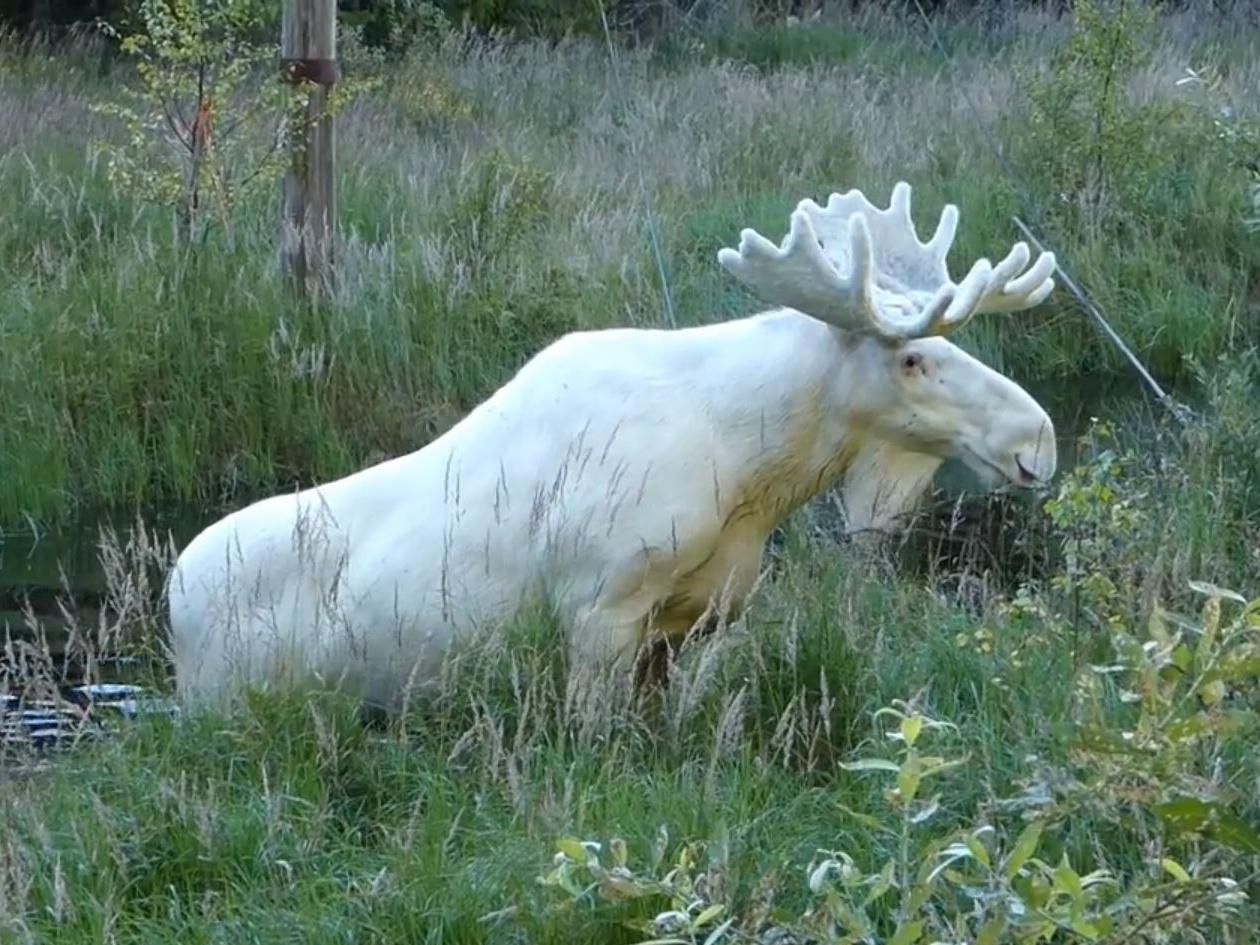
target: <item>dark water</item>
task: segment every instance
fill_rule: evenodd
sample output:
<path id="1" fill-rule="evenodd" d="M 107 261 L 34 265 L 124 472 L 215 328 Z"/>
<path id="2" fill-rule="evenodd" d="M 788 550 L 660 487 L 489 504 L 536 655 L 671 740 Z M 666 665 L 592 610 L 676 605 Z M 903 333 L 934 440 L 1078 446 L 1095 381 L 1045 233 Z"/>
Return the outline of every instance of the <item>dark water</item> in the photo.
<path id="1" fill-rule="evenodd" d="M 111 589 L 101 545 L 107 540 L 125 551 L 138 530 L 136 515 L 118 513 L 92 515 L 56 531 L 0 531 L 0 756 L 68 747 L 99 736 L 117 724 L 151 712 L 174 713 L 174 704 L 164 696 L 169 670 L 161 660 L 136 656 L 125 643 L 129 621 L 120 615 L 116 589 Z M 198 509 L 161 509 L 142 516 L 144 533 L 163 544 L 180 548 L 215 516 Z M 160 566 L 153 560 L 143 564 L 153 582 L 149 598 L 161 595 Z M 160 600 L 138 600 L 132 593 L 129 600 L 151 614 L 160 612 Z M 71 641 L 74 630 L 94 642 L 87 646 Z M 105 643 L 100 642 L 102 626 L 111 628 Z M 134 569 L 136 558 L 124 559 Z"/>
<path id="2" fill-rule="evenodd" d="M 202 528 L 224 513 L 218 510 L 207 511 L 202 507 L 167 506 L 135 512 L 120 511 L 102 512 L 87 516 L 55 530 L 39 531 L 16 529 L 0 532 L 0 593 L 22 587 L 56 588 L 61 584 L 63 572 L 75 588 L 87 593 L 102 594 L 106 591 L 105 571 L 100 560 L 100 542 L 104 531 L 111 531 L 124 541 L 139 519 L 149 531 L 174 537 L 177 547 L 181 547 Z"/>
<path id="3" fill-rule="evenodd" d="M 138 526 L 135 513 L 112 512 L 87 516 L 60 528 L 47 531 L 21 530 L 0 531 L 0 639 L 7 632 L 22 638 L 30 636 L 30 617 L 33 613 L 48 634 L 50 643 L 61 640 L 66 622 L 63 607 L 87 623 L 94 623 L 101 610 L 109 604 L 108 580 L 101 549 L 106 534 L 124 548 Z M 145 530 L 164 543 L 169 541 L 181 549 L 197 532 L 221 513 L 208 513 L 200 508 L 163 508 L 144 512 L 140 517 Z"/>

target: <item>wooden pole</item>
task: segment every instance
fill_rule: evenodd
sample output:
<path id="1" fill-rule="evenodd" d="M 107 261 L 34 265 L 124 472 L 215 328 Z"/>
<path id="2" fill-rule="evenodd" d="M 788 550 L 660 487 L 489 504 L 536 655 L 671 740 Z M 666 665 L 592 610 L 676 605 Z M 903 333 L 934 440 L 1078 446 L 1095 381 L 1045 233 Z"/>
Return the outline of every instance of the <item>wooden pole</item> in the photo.
<path id="1" fill-rule="evenodd" d="M 306 101 L 295 109 L 290 135 L 291 163 L 283 183 L 283 210 L 281 254 L 283 270 L 301 291 L 313 296 L 331 286 L 335 224 L 334 170 L 335 162 L 333 119 L 328 106 L 339 74 L 336 58 L 336 0 L 284 0 L 281 48 L 283 78 L 302 89 Z"/>

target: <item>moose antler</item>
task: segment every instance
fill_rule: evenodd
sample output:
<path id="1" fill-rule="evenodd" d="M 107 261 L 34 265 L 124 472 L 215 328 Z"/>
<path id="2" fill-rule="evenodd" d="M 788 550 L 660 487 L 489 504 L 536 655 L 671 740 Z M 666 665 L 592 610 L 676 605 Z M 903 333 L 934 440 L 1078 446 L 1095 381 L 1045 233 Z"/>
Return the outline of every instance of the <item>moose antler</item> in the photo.
<path id="1" fill-rule="evenodd" d="M 892 343 L 957 330 L 979 312 L 1009 312 L 1033 307 L 1043 301 L 1054 288 L 1055 255 L 1046 251 L 1025 271 L 1031 255 L 1027 244 L 1019 241 L 996 267 L 981 257 L 958 284 L 950 279 L 946 263 L 958 222 L 958 208 L 951 204 L 944 208 L 935 233 L 926 244 L 919 241 L 910 214 L 910 185 L 900 181 L 893 189 L 890 206 L 885 211 L 873 206 L 859 190 L 831 194 L 825 208 L 806 198 L 791 215 L 789 232 L 779 248 L 752 229 L 743 229 L 738 250 L 720 249 L 717 261 L 769 303 L 793 308 L 844 329 L 872 333 Z"/>

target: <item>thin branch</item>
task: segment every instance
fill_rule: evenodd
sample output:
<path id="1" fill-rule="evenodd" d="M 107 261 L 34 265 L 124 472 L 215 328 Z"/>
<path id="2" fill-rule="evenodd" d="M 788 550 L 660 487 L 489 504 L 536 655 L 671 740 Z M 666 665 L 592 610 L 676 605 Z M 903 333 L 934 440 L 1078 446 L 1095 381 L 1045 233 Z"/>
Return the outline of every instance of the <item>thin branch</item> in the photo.
<path id="1" fill-rule="evenodd" d="M 190 138 L 186 140 L 171 112 L 171 106 L 166 98 L 162 97 L 159 101 L 164 117 L 172 133 L 180 144 L 189 151 L 193 150 Z M 182 114 L 179 114 L 180 121 L 183 121 Z M 184 123 L 185 129 L 188 125 Z"/>

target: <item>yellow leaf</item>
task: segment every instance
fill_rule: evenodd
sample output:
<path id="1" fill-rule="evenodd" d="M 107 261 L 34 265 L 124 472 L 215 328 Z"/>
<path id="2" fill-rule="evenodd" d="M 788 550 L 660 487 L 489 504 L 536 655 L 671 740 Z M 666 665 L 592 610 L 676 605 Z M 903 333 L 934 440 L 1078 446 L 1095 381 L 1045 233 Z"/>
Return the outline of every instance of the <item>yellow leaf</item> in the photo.
<path id="1" fill-rule="evenodd" d="M 1204 606 L 1202 619 L 1203 623 L 1204 635 L 1209 638 L 1213 636 L 1218 629 L 1220 624 L 1221 611 L 1220 600 L 1218 597 L 1213 597 L 1206 602 Z"/>
<path id="2" fill-rule="evenodd" d="M 1152 609 L 1148 622 L 1148 632 L 1151 639 L 1166 647 L 1171 642 L 1171 637 L 1169 633 L 1161 611 L 1158 607 Z"/>
<path id="3" fill-rule="evenodd" d="M 1223 700 L 1226 691 L 1224 682 L 1218 679 L 1207 683 L 1200 687 L 1198 694 L 1203 703 L 1208 707 L 1215 706 Z"/>
<path id="4" fill-rule="evenodd" d="M 581 863 L 585 863 L 588 858 L 588 851 L 579 840 L 572 838 L 564 838 L 557 843 L 557 849 L 567 857 L 572 860 Z"/>
<path id="5" fill-rule="evenodd" d="M 900 770 L 897 777 L 898 790 L 903 804 L 908 805 L 912 803 L 916 795 L 921 779 L 917 765 L 913 765 L 908 761 Z"/>
<path id="6" fill-rule="evenodd" d="M 1160 860 L 1161 866 L 1178 881 L 1183 883 L 1187 883 L 1191 881 L 1191 877 L 1178 862 L 1170 858 L 1166 857 Z"/>
<path id="7" fill-rule="evenodd" d="M 916 714 L 903 719 L 900 726 L 901 735 L 908 746 L 914 745 L 922 729 L 923 723 L 922 717 Z"/>

